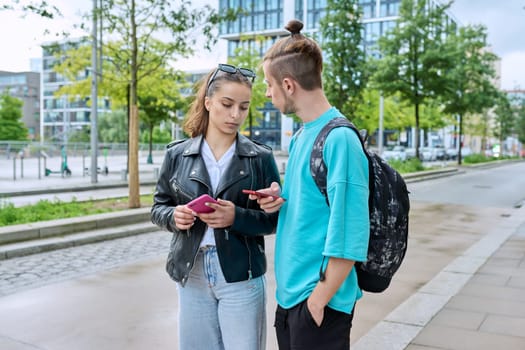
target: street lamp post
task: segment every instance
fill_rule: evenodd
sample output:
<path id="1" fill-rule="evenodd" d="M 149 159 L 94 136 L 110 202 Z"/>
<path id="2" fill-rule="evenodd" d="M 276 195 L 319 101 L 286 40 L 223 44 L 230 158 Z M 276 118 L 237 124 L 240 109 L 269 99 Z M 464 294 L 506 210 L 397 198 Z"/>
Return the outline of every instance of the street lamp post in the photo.
<path id="1" fill-rule="evenodd" d="M 97 81 L 98 67 L 97 33 L 97 0 L 93 0 L 93 19 L 92 42 L 92 65 L 91 76 L 92 80 L 91 101 L 91 172 L 90 170 L 91 178 L 91 183 L 97 183 L 98 169 L 97 161 L 98 153 L 98 140 L 97 123 L 98 101 Z"/>

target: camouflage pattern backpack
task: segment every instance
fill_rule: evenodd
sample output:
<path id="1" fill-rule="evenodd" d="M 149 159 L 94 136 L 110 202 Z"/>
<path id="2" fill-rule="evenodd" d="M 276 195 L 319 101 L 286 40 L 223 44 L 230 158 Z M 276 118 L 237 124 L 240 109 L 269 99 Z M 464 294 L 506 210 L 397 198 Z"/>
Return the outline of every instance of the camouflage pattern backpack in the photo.
<path id="1" fill-rule="evenodd" d="M 378 293 L 383 291 L 388 287 L 393 276 L 400 266 L 406 253 L 408 240 L 408 226 L 410 203 L 406 184 L 401 175 L 376 154 L 368 151 L 365 146 L 366 137 L 362 136 L 357 128 L 345 118 L 334 118 L 323 128 L 316 138 L 310 158 L 310 170 L 315 182 L 326 199 L 329 206 L 326 189 L 327 169 L 323 157 L 323 146 L 330 131 L 337 127 L 348 127 L 355 131 L 360 140 L 369 164 L 369 202 L 370 234 L 367 261 L 355 263 L 359 287 L 365 291 Z"/>

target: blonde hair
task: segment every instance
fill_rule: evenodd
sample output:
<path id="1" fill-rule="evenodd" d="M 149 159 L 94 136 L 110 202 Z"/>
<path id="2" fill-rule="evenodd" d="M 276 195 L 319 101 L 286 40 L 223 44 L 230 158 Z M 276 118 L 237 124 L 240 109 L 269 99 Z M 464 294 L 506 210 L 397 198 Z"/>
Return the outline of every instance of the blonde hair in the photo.
<path id="1" fill-rule="evenodd" d="M 322 88 L 322 77 L 321 77 L 323 65 L 322 53 L 319 46 L 314 40 L 303 35 L 300 32 L 303 27 L 303 23 L 297 20 L 291 20 L 285 28 L 292 34 L 275 42 L 264 56 L 263 62 L 269 62 L 268 69 L 270 74 L 279 82 L 288 77 L 297 81 L 304 90 L 312 90 Z"/>

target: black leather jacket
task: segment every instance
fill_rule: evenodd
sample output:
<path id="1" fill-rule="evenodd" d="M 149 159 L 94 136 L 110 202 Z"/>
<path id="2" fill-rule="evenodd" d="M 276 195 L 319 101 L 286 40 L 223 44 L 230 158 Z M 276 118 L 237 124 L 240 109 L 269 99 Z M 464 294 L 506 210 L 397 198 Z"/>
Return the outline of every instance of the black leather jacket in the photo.
<path id="1" fill-rule="evenodd" d="M 267 214 L 260 209 L 256 201 L 248 199 L 248 195 L 242 193 L 242 189 L 259 189 L 269 187 L 272 181 L 280 183 L 280 176 L 270 148 L 253 142 L 242 135 L 238 133 L 236 149 L 230 164 L 220 180 L 216 193 L 212 193 L 211 183 L 200 151 L 203 138 L 201 136 L 169 144 L 160 172 L 151 213 L 152 222 L 162 228 L 174 233 L 167 261 L 166 269 L 171 278 L 184 286 L 191 270 L 207 227 L 205 223 L 198 219 L 190 229 L 182 231 L 175 226 L 173 215 L 175 206 L 185 204 L 202 194 L 207 193 L 213 197 L 231 201 L 235 204 L 235 216 L 233 224 L 229 227 L 214 230 L 217 250 L 222 271 L 227 282 L 238 282 L 263 275 L 266 271 L 267 266 L 265 254 L 264 235 L 274 233 L 277 221 L 277 213 Z"/>

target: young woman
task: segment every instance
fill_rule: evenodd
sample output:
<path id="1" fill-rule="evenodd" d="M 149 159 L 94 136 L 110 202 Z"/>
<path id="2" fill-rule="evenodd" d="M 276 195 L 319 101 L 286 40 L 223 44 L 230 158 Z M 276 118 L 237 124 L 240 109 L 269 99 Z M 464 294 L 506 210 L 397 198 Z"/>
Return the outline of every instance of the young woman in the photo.
<path id="1" fill-rule="evenodd" d="M 273 233 L 276 226 L 277 214 L 266 213 L 241 190 L 269 187 L 272 182 L 280 183 L 280 176 L 270 148 L 252 141 L 237 132 L 248 114 L 254 71 L 220 63 L 218 68 L 209 73 L 201 85 L 183 128 L 192 138 L 169 144 L 156 188 L 151 215 L 152 222 L 174 234 L 167 262 L 167 273 L 177 282 L 179 299 L 179 350 L 207 350 L 220 349 L 265 350 L 266 336 L 266 298 L 265 281 L 266 263 L 264 239 L 263 235 Z M 205 193 L 218 201 L 205 204 L 214 211 L 208 213 L 195 213 L 187 203 Z"/>

